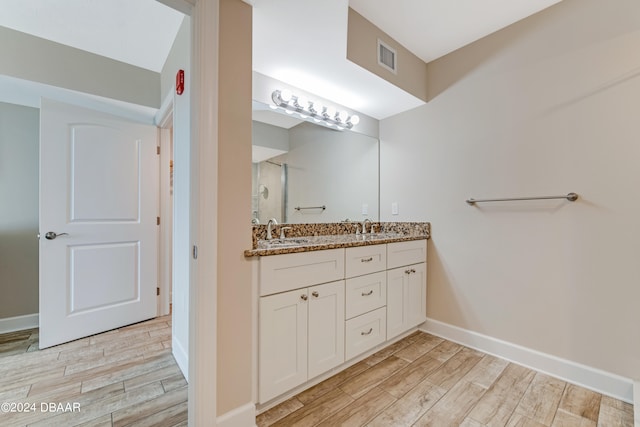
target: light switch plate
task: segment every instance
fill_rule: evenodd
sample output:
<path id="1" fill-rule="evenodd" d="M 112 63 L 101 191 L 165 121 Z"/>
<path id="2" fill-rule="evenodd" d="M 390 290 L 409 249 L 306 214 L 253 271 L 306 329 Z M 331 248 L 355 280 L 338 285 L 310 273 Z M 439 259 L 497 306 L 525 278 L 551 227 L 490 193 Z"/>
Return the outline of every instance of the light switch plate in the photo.
<path id="1" fill-rule="evenodd" d="M 362 215 L 368 215 L 368 204 L 362 204 Z"/>
<path id="2" fill-rule="evenodd" d="M 398 204 L 397 202 L 393 202 L 391 205 L 391 211 L 392 215 L 398 215 L 399 213 L 398 208 Z"/>

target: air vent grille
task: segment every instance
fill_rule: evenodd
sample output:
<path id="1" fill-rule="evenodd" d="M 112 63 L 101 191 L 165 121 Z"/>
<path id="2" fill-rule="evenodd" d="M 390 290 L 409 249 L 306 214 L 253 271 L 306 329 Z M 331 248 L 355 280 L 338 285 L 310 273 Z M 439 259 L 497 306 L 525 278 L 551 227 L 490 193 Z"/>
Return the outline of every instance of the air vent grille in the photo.
<path id="1" fill-rule="evenodd" d="M 388 45 L 382 41 L 378 39 L 378 63 L 379 65 L 395 74 L 397 73 L 397 54 L 396 50 L 392 48 Z"/>

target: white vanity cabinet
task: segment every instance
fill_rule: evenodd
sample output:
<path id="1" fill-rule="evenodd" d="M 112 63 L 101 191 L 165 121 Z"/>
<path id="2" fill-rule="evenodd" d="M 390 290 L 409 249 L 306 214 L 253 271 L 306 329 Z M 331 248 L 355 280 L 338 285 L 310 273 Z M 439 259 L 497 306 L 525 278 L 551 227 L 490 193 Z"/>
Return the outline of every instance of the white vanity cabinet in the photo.
<path id="1" fill-rule="evenodd" d="M 387 297 L 387 341 L 392 338 L 424 322 L 426 317 L 426 241 L 422 240 L 388 244 Z"/>
<path id="2" fill-rule="evenodd" d="M 426 240 L 417 240 L 305 252 L 261 257 L 257 268 L 258 304 L 258 403 L 264 404 L 334 369 L 345 365 L 351 360 L 408 331 L 426 320 Z"/>
<path id="3" fill-rule="evenodd" d="M 259 401 L 265 402 L 343 363 L 344 359 L 344 323 L 345 319 L 344 248 L 324 251 L 290 254 L 261 258 L 260 264 L 259 335 L 258 379 Z M 340 279 L 332 282 L 309 286 L 315 282 Z"/>

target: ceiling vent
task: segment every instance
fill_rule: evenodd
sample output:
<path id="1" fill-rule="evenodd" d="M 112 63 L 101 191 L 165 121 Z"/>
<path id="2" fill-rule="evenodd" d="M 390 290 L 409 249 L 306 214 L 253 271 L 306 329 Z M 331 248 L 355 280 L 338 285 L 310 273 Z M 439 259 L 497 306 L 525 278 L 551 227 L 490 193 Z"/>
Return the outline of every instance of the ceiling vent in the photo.
<path id="1" fill-rule="evenodd" d="M 378 39 L 378 64 L 392 73 L 397 74 L 397 54 L 396 50 L 391 47 L 387 44 L 382 41 L 383 40 Z"/>

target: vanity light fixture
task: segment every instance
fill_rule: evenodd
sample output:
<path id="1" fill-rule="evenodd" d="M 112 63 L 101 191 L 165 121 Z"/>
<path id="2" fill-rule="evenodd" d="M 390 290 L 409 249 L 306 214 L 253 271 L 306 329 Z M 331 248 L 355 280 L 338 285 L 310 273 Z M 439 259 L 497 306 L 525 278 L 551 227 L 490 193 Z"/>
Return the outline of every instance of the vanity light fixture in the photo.
<path id="1" fill-rule="evenodd" d="M 349 129 L 358 124 L 360 120 L 356 114 L 350 115 L 345 111 L 336 111 L 335 107 L 329 106 L 325 106 L 321 103 L 317 101 L 308 101 L 305 97 L 296 95 L 287 89 L 273 91 L 272 98 L 276 108 L 280 107 L 289 114 L 298 113 L 302 119 L 312 118 L 315 122 L 319 122 L 329 126 L 334 126 L 340 130 Z"/>

